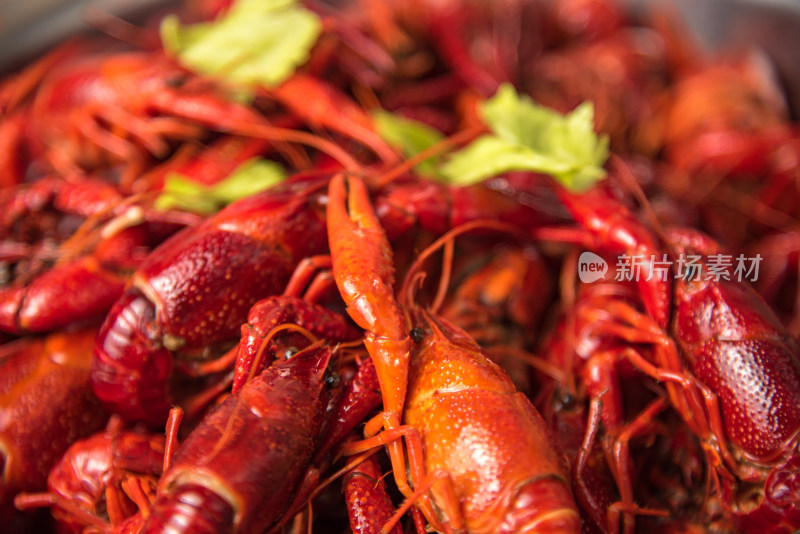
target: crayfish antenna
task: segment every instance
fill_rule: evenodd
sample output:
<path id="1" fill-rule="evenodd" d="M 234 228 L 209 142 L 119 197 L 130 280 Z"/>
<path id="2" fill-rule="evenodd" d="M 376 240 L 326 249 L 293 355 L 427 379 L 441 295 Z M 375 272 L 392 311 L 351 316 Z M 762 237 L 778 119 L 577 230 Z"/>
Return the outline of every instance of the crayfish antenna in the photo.
<path id="1" fill-rule="evenodd" d="M 372 185 L 378 188 L 384 187 L 399 177 L 408 172 L 421 163 L 430 158 L 443 153 L 457 146 L 468 143 L 485 131 L 485 127 L 482 126 L 461 131 L 441 141 L 405 160 L 401 163 L 395 166 L 375 179 Z"/>
<path id="2" fill-rule="evenodd" d="M 519 230 L 510 224 L 487 219 L 478 219 L 460 225 L 448 231 L 421 252 L 409 268 L 398 293 L 402 298 L 401 304 L 412 304 L 414 299 L 414 293 L 411 288 L 416 281 L 422 265 L 428 258 L 440 249 L 444 248 L 443 270 L 436 296 L 430 308 L 433 313 L 441 306 L 449 281 L 451 270 L 453 248 L 453 243 L 456 237 L 474 230 L 489 229 L 516 235 Z"/>
<path id="3" fill-rule="evenodd" d="M 643 210 L 650 228 L 657 237 L 664 243 L 669 243 L 666 233 L 657 215 L 650 202 L 627 163 L 618 156 L 612 154 L 610 161 L 617 177 L 625 188 L 633 194 Z"/>
<path id="4" fill-rule="evenodd" d="M 139 26 L 129 22 L 96 4 L 92 4 L 86 7 L 80 15 L 84 23 L 118 41 L 143 49 L 157 49 L 161 46 L 158 32 L 153 29 Z"/>

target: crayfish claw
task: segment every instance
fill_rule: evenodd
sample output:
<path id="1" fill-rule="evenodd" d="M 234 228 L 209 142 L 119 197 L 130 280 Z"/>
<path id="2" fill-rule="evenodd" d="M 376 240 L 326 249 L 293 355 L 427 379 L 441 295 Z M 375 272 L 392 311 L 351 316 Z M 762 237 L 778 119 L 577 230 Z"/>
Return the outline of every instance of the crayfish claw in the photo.
<path id="1" fill-rule="evenodd" d="M 377 370 L 385 409 L 397 415 L 401 414 L 405 395 L 411 342 L 406 328 L 405 319 L 394 295 L 394 271 L 391 247 L 372 206 L 367 188 L 359 177 L 339 173 L 330 180 L 327 213 L 328 232 L 334 278 L 351 318 L 367 332 L 365 343 Z"/>

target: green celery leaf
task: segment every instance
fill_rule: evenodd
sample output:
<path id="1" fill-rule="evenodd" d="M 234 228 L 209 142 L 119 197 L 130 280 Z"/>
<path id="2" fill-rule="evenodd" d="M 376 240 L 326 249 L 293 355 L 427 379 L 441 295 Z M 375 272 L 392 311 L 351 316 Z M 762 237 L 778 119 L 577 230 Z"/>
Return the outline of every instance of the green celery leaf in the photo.
<path id="1" fill-rule="evenodd" d="M 505 172 L 517 170 L 544 173 L 551 175 L 565 186 L 577 192 L 584 191 L 606 176 L 603 166 L 609 155 L 607 136 L 599 136 L 594 132 L 592 103 L 586 101 L 565 116 L 535 103 L 528 96 L 519 96 L 511 85 L 503 84 L 493 98 L 486 101 L 482 107 L 483 117 L 493 134 L 475 140 L 468 146 L 455 154 L 440 168 L 441 172 L 450 182 L 464 185 L 478 182 L 489 177 Z"/>
<path id="2" fill-rule="evenodd" d="M 440 169 L 443 175 L 449 178 L 450 183 L 458 185 L 468 185 L 477 183 L 489 177 L 513 170 L 528 169 L 551 168 L 560 173 L 569 172 L 569 167 L 542 154 L 538 154 L 528 147 L 519 144 L 511 143 L 494 136 L 487 135 L 479 138 L 474 141 L 464 149 L 458 152 L 447 162 Z"/>
<path id="3" fill-rule="evenodd" d="M 294 0 L 237 0 L 223 16 L 213 22 L 182 26 L 175 16 L 164 18 L 161 27 L 161 39 L 167 52 L 177 57 L 184 66 L 202 74 L 217 75 L 230 82 L 246 85 L 261 84 L 272 87 L 277 86 L 293 74 L 296 68 L 308 60 L 310 52 L 322 29 L 321 21 L 316 14 L 296 4 Z"/>
<path id="4" fill-rule="evenodd" d="M 211 186 L 196 182 L 178 173 L 173 173 L 167 176 L 162 192 L 156 200 L 155 207 L 160 210 L 177 209 L 207 215 L 214 213 L 226 205 L 264 190 L 281 181 L 286 177 L 286 173 L 279 164 L 256 157 L 244 162 L 227 178 Z"/>
<path id="5" fill-rule="evenodd" d="M 178 15 L 172 14 L 165 17 L 162 21 L 160 29 L 160 35 L 163 46 L 166 51 L 172 55 L 177 55 L 183 50 L 187 49 L 194 43 L 200 40 L 212 27 L 212 23 L 198 23 L 187 26 L 181 25 Z"/>
<path id="6" fill-rule="evenodd" d="M 213 186 L 213 197 L 222 203 L 227 204 L 239 199 L 247 197 L 266 189 L 284 180 L 287 174 L 278 163 L 259 158 L 252 158 L 241 165 L 226 179 Z"/>
<path id="7" fill-rule="evenodd" d="M 172 173 L 167 176 L 162 192 L 155 201 L 155 208 L 161 210 L 178 209 L 204 215 L 212 214 L 219 209 L 218 203 L 206 194 L 207 187 L 202 184 L 193 181 L 177 173 Z"/>
<path id="8" fill-rule="evenodd" d="M 407 159 L 427 149 L 444 139 L 444 135 L 437 130 L 421 122 L 410 119 L 382 110 L 375 110 L 372 115 L 378 134 L 389 144 L 399 148 Z M 432 157 L 425 160 L 416 167 L 417 173 L 434 178 L 438 177 L 436 166 L 438 158 Z"/>

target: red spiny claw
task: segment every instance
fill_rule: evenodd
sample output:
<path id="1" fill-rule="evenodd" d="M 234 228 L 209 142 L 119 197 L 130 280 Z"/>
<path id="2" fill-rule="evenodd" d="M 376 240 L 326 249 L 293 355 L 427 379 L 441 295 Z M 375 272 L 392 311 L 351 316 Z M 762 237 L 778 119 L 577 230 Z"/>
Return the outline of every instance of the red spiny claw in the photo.
<path id="1" fill-rule="evenodd" d="M 279 351 L 284 350 L 287 355 L 311 344 L 315 340 L 308 338 L 307 333 L 333 342 L 355 340 L 362 336 L 361 331 L 350 325 L 344 317 L 316 304 L 307 302 L 297 297 L 289 296 L 273 296 L 258 302 L 251 308 L 247 321 L 242 327 L 242 332 L 236 364 L 232 392 L 236 392 L 249 380 L 256 375 L 276 357 L 280 357 Z M 286 324 L 288 328 L 281 332 L 274 330 Z M 295 324 L 299 329 L 290 327 Z"/>
<path id="2" fill-rule="evenodd" d="M 187 361 L 198 356 L 206 360 L 219 355 L 236 339 L 251 307 L 259 300 L 282 292 L 298 262 L 325 249 L 325 222 L 316 200 L 318 192 L 328 183 L 328 176 L 298 176 L 259 194 L 235 202 L 198 226 L 184 229 L 155 249 L 134 273 L 131 286 L 113 307 L 98 335 L 92 371 L 92 384 L 99 398 L 112 410 L 128 419 L 145 420 L 161 426 L 169 409 L 185 391 L 173 387 L 180 384 L 178 366 L 173 366 L 173 357 Z"/>
<path id="3" fill-rule="evenodd" d="M 44 273 L 26 286 L 7 288 L 0 291 L 0 330 L 7 332 L 21 334 L 27 332 L 48 332 L 64 327 L 81 320 L 98 319 L 103 317 L 123 291 L 125 286 L 125 279 L 112 271 L 104 271 L 93 257 L 84 257 L 79 260 Z"/>
<path id="4" fill-rule="evenodd" d="M 376 534 L 380 532 L 382 527 L 392 518 L 394 506 L 386 491 L 379 465 L 374 456 L 370 456 L 346 475 L 343 481 L 343 489 L 351 528 L 354 534 Z M 400 524 L 395 524 L 388 534 L 400 534 L 402 530 Z"/>
<path id="5" fill-rule="evenodd" d="M 216 407 L 184 441 L 160 482 L 157 496 L 142 532 L 175 532 L 173 525 L 185 525 L 183 532 L 264 532 L 276 525 L 291 502 L 295 490 L 303 478 L 324 416 L 328 394 L 326 371 L 331 355 L 330 348 L 317 344 L 271 366 Z"/>
<path id="6" fill-rule="evenodd" d="M 0 235 L 6 238 L 8 244 L 28 248 L 31 252 L 25 255 L 2 257 L 13 265 L 14 281 L 0 290 L 0 330 L 16 334 L 49 332 L 78 323 L 101 319 L 124 291 L 128 276 L 144 258 L 147 251 L 183 226 L 164 218 L 164 214 L 151 211 L 146 215 L 139 205 L 121 206 L 122 197 L 114 187 L 104 182 L 89 178 L 71 182 L 49 176 L 35 182 L 4 191 L 0 200 Z M 73 230 L 80 219 L 82 224 L 71 237 L 60 228 Z M 101 227 L 100 223 L 115 213 L 119 214 Z M 118 229 L 117 223 L 134 224 Z"/>
<path id="7" fill-rule="evenodd" d="M 403 329 L 396 321 L 386 321 L 384 310 L 395 308 L 400 316 L 393 292 L 394 276 L 391 248 L 371 205 L 365 185 L 359 178 L 338 175 L 331 180 L 327 213 L 329 242 L 332 255 L 334 275 L 344 300 L 348 307 L 348 312 L 359 326 L 372 333 L 390 334 Z"/>
<path id="8" fill-rule="evenodd" d="M 92 388 L 99 399 L 116 412 L 123 413 L 127 419 L 142 420 L 161 425 L 170 406 L 168 398 L 169 381 L 173 366 L 170 352 L 158 342 L 152 326 L 156 322 L 157 310 L 139 290 L 132 288 L 118 299 L 109 313 L 113 321 L 112 325 L 105 326 L 99 331 L 91 366 Z M 113 335 L 106 335 L 109 329 Z"/>
<path id="9" fill-rule="evenodd" d="M 365 344 L 375 365 L 379 378 L 385 409 L 400 416 L 404 402 L 411 340 L 408 336 L 404 316 L 394 296 L 394 273 L 391 248 L 371 204 L 366 186 L 358 177 L 339 175 L 334 177 L 330 182 L 327 215 L 329 243 L 333 262 L 334 277 L 349 314 L 357 324 L 366 330 Z"/>

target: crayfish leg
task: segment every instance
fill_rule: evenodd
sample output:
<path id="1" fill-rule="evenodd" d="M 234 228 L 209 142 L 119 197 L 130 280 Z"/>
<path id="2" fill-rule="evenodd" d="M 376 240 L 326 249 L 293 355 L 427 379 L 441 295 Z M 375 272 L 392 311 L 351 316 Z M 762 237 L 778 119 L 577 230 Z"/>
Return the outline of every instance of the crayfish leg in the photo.
<path id="1" fill-rule="evenodd" d="M 625 254 L 632 257 L 639 256 L 656 260 L 663 258 L 663 253 L 653 232 L 635 217 L 626 206 L 619 202 L 607 188 L 595 188 L 581 194 L 574 193 L 557 185 L 556 191 L 560 200 L 572 214 L 574 219 L 580 224 L 582 232 L 572 229 L 540 230 L 534 231 L 537 237 L 558 241 L 579 242 L 591 250 Z M 644 306 L 649 314 L 662 329 L 669 324 L 671 285 L 670 279 L 662 279 L 655 270 L 655 263 L 644 262 L 641 266 L 643 275 L 636 280 Z"/>
<path id="2" fill-rule="evenodd" d="M 332 265 L 331 255 L 325 254 L 305 258 L 299 262 L 286 286 L 283 296 L 303 296 L 304 300 L 311 302 L 319 302 L 327 289 L 333 285 L 333 280 L 331 271 Z"/>
<path id="3" fill-rule="evenodd" d="M 382 412 L 369 421 L 365 427 L 365 439 L 345 444 L 342 448 L 341 452 L 345 457 L 368 451 L 377 447 L 386 446 L 391 462 L 394 478 L 399 490 L 410 503 L 416 504 L 428 520 L 435 526 L 439 523 L 426 490 L 413 490 L 409 482 L 401 440 L 405 438 L 407 445 L 409 470 L 415 483 L 421 482 L 426 479 L 423 458 L 423 446 L 419 434 L 415 428 L 407 425 L 401 425 L 391 412 Z M 380 432 L 382 426 L 387 428 Z"/>
<path id="4" fill-rule="evenodd" d="M 174 407 L 170 410 L 165 430 L 166 439 L 164 448 L 163 473 L 169 468 L 175 453 L 179 446 L 178 437 L 178 433 L 184 414 L 183 408 L 178 407 Z"/>
<path id="5" fill-rule="evenodd" d="M 443 513 L 450 520 L 444 527 L 445 532 L 460 531 L 464 529 L 464 522 L 455 490 L 453 486 L 453 482 L 446 471 L 438 471 L 430 474 L 418 484 L 414 492 L 403 505 L 398 508 L 390 521 L 386 523 L 382 529 L 380 534 L 388 534 L 406 512 L 420 499 L 425 497 L 427 493 L 435 489 L 439 490 L 437 502 Z M 438 531 L 443 528 L 435 527 Z"/>
<path id="6" fill-rule="evenodd" d="M 720 460 L 735 470 L 737 465 L 729 448 L 723 421 L 723 416 L 717 395 L 705 384 L 682 368 L 680 355 L 673 339 L 664 332 L 658 332 L 659 328 L 652 319 L 624 303 L 613 302 L 606 305 L 606 311 L 612 318 L 608 321 L 600 321 L 597 325 L 597 331 L 615 335 L 630 343 L 654 344 L 656 364 L 652 363 L 631 347 L 624 350 L 620 356 L 627 358 L 634 367 L 655 380 L 665 382 L 672 406 L 676 409 L 695 434 L 714 444 L 707 452 L 714 457 L 711 463 L 716 466 Z"/>
<path id="7" fill-rule="evenodd" d="M 608 507 L 608 531 L 619 532 L 618 519 L 619 514 L 623 515 L 624 532 L 630 534 L 634 532 L 634 514 L 661 515 L 667 513 L 643 508 L 635 503 L 633 487 L 633 465 L 630 450 L 630 441 L 637 437 L 651 433 L 655 424 L 655 417 L 669 405 L 666 398 L 657 398 L 646 407 L 630 422 L 625 422 L 621 385 L 618 367 L 625 359 L 624 351 L 616 350 L 606 350 L 593 355 L 586 363 L 583 373 L 587 391 L 591 398 L 587 429 L 584 444 L 575 461 L 575 472 L 580 473 L 585 469 L 593 435 L 599 422 L 595 418 L 601 418 L 607 436 L 603 440 L 603 450 L 621 499 Z M 576 485 L 579 492 L 587 490 L 585 486 L 580 480 Z M 591 496 L 583 495 L 583 501 L 588 502 Z"/>

